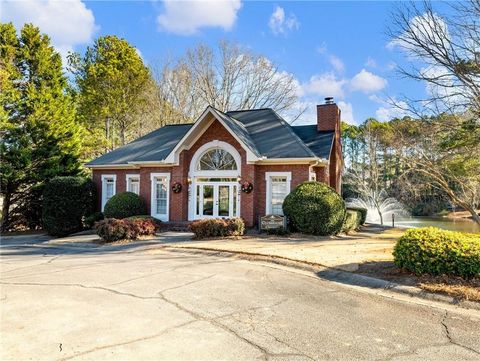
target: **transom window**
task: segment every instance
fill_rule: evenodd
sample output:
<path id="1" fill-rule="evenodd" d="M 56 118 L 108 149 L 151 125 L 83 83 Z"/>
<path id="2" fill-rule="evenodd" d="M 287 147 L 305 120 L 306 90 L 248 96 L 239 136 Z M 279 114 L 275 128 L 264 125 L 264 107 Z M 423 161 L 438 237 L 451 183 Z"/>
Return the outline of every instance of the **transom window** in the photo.
<path id="1" fill-rule="evenodd" d="M 222 170 L 237 170 L 237 165 L 235 160 L 233 156 L 228 152 L 220 148 L 213 148 L 215 149 L 208 150 L 200 159 L 197 166 L 197 170 L 205 170 L 209 171 Z"/>

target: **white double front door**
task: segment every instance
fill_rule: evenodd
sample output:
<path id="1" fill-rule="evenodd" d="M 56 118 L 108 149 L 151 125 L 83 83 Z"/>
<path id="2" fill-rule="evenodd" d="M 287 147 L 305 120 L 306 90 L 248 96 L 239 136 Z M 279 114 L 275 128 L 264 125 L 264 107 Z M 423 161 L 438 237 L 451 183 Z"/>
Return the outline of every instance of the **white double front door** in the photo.
<path id="1" fill-rule="evenodd" d="M 193 201 L 194 213 L 194 219 L 211 218 L 229 218 L 238 217 L 239 213 L 239 184 L 236 182 L 194 182 L 194 197 Z"/>

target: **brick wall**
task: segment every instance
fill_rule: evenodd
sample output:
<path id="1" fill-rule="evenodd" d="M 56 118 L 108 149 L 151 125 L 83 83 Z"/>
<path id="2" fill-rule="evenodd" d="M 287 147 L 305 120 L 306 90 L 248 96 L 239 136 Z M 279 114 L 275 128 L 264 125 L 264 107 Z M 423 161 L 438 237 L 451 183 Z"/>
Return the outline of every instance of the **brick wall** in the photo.
<path id="1" fill-rule="evenodd" d="M 309 180 L 309 167 L 306 163 L 301 165 L 256 165 L 256 175 L 254 185 L 254 191 L 253 191 L 255 198 L 255 221 L 258 221 L 258 217 L 265 215 L 266 209 L 266 191 L 267 183 L 265 177 L 266 172 L 292 172 L 291 187 L 292 191 L 298 184 Z"/>
<path id="2" fill-rule="evenodd" d="M 173 167 L 142 167 L 138 169 L 116 170 L 93 170 L 93 178 L 99 195 L 98 208 L 101 209 L 101 174 L 117 174 L 116 193 L 126 191 L 126 174 L 140 174 L 140 195 L 145 201 L 148 213 L 150 213 L 151 197 L 151 186 L 150 173 L 170 173 L 171 177 L 170 192 L 170 206 L 169 215 L 171 221 L 186 221 L 188 217 L 188 196 L 189 186 L 187 182 L 189 169 L 191 160 L 196 151 L 203 145 L 214 140 L 219 140 L 229 143 L 237 149 L 241 157 L 241 174 L 242 180 L 254 183 L 254 189 L 250 194 L 240 193 L 240 214 L 249 228 L 255 225 L 259 215 L 265 215 L 266 197 L 266 187 L 265 172 L 292 172 L 291 190 L 300 183 L 309 179 L 309 168 L 308 164 L 300 165 L 259 165 L 247 164 L 245 151 L 235 139 L 216 119 L 190 149 L 182 151 L 179 156 L 179 166 Z M 315 170 L 318 181 L 328 182 L 328 169 L 324 167 L 316 167 Z M 182 191 L 176 194 L 171 191 L 172 182 L 180 182 L 182 186 Z"/>

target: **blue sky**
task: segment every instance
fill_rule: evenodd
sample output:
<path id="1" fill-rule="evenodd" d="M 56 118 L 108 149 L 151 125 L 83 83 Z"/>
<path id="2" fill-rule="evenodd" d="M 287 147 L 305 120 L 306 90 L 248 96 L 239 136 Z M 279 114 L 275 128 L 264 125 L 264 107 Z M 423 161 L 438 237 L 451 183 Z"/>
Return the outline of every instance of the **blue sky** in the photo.
<path id="1" fill-rule="evenodd" d="M 238 0 L 209 2 L 147 1 L 87 1 L 73 0 L 67 2 L 41 1 L 2 2 L 0 6 L 0 21 L 12 21 L 18 26 L 27 21 L 35 23 L 45 32 L 50 35 L 55 46 L 64 54 L 72 50 L 82 52 L 97 36 L 111 34 L 125 38 L 139 50 L 144 60 L 149 64 L 154 64 L 167 56 L 180 56 L 188 48 L 202 41 L 214 46 L 221 39 L 236 41 L 255 52 L 262 54 L 279 65 L 281 70 L 291 73 L 297 79 L 301 104 L 307 106 L 307 111 L 297 123 L 308 123 L 314 121 L 315 104 L 322 103 L 325 96 L 333 96 L 342 109 L 344 120 L 357 124 L 369 117 L 385 120 L 403 113 L 384 102 L 389 96 L 398 99 L 404 94 L 420 98 L 425 92 L 425 84 L 399 79 L 395 72 L 395 66 L 408 61 L 399 48 L 388 46 L 389 40 L 385 34 L 391 12 L 395 4 L 391 2 L 284 2 L 279 1 L 247 2 Z"/>

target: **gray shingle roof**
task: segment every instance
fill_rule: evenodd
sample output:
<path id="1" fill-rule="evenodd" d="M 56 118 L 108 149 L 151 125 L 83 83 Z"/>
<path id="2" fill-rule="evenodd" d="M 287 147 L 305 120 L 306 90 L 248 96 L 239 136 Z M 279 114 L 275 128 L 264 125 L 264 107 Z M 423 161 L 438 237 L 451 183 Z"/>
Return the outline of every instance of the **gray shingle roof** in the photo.
<path id="1" fill-rule="evenodd" d="M 243 124 L 256 145 L 261 155 L 271 158 L 304 158 L 315 157 L 315 155 L 302 141 L 294 132 L 289 124 L 275 112 L 271 109 L 259 109 L 257 110 L 235 111 L 227 112 L 228 115 L 234 118 Z"/>
<path id="2" fill-rule="evenodd" d="M 312 151 L 316 156 L 325 159 L 329 159 L 334 138 L 334 131 L 327 131 L 317 132 L 317 125 L 305 125 L 303 126 L 292 126 L 293 130 L 297 135 Z"/>
<path id="3" fill-rule="evenodd" d="M 236 135 L 256 156 L 269 159 L 282 158 L 329 158 L 333 140 L 334 132 L 317 132 L 316 125 L 298 126 L 291 126 L 272 109 L 264 109 L 233 111 L 225 113 L 210 107 L 210 108 Z M 162 127 L 124 146 L 99 157 L 87 164 L 87 166 L 112 165 L 126 164 L 130 162 L 146 162 L 163 161 L 194 124 L 185 124 L 183 125 L 170 125 Z"/>
<path id="4" fill-rule="evenodd" d="M 128 162 L 145 161 L 162 161 L 170 153 L 178 142 L 188 131 L 192 126 L 192 124 L 184 124 L 182 125 L 168 125 L 158 129 L 122 147 L 118 148 L 95 159 L 88 163 L 87 166 L 94 165 L 108 165 L 127 164 Z"/>

